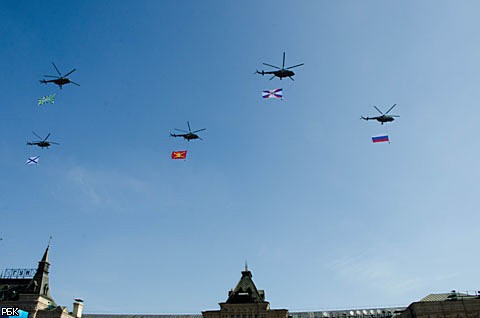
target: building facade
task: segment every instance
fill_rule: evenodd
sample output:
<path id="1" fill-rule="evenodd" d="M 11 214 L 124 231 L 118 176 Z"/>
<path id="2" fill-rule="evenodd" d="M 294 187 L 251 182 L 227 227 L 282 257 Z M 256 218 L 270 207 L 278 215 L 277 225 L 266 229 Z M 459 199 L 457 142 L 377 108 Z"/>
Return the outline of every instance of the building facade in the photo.
<path id="1" fill-rule="evenodd" d="M 206 311 L 202 312 L 203 318 L 288 318 L 288 309 L 270 309 L 270 304 L 265 299 L 265 291 L 257 289 L 252 279 L 252 274 L 245 265 L 245 269 L 242 273 L 240 280 L 234 289 L 229 291 L 228 298 L 225 302 L 219 303 L 220 307 L 220 310 L 212 311 Z"/>
<path id="2" fill-rule="evenodd" d="M 0 279 L 0 307 L 16 307 L 29 313 L 29 318 L 81 318 L 82 314 L 83 305 L 81 300 L 76 301 L 73 306 L 73 312 L 68 312 L 66 307 L 57 305 L 50 293 L 49 274 L 50 265 L 49 260 L 49 247 L 48 245 L 39 263 L 37 269 L 13 269 L 5 270 Z M 33 272 L 33 277 L 30 277 Z"/>
<path id="3" fill-rule="evenodd" d="M 409 305 L 401 314 L 398 318 L 480 318 L 480 293 L 477 295 L 471 295 L 459 293 L 453 290 L 451 293 L 445 294 L 432 294 L 427 296 L 418 302 L 415 302 Z"/>
<path id="4" fill-rule="evenodd" d="M 406 308 L 369 308 L 326 311 L 300 312 L 290 312 L 286 309 L 271 309 L 269 302 L 265 300 L 265 291 L 257 289 L 253 281 L 251 272 L 246 265 L 240 279 L 235 288 L 229 291 L 227 301 L 219 303 L 220 309 L 205 311 L 200 314 L 182 315 L 145 315 L 113 314 L 84 314 L 83 318 L 480 318 L 480 292 L 475 295 L 462 294 L 454 291 L 444 294 L 431 294 L 419 301 L 413 303 Z M 76 299 L 73 305 L 73 311 L 69 312 L 66 307 L 57 305 L 50 293 L 49 275 L 50 269 L 48 245 L 36 269 L 14 269 L 6 270 L 0 277 L 0 307 L 16 307 L 29 313 L 27 318 L 82 318 L 83 303 L 81 299 Z"/>

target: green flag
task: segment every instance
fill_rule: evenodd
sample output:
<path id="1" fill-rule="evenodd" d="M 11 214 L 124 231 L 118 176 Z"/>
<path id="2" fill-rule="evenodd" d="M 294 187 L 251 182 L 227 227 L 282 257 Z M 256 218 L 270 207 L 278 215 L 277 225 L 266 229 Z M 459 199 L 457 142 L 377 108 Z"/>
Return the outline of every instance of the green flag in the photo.
<path id="1" fill-rule="evenodd" d="M 42 105 L 48 103 L 54 104 L 55 99 L 56 95 L 57 94 L 52 94 L 54 95 L 45 96 L 39 99 L 38 100 L 38 105 Z"/>

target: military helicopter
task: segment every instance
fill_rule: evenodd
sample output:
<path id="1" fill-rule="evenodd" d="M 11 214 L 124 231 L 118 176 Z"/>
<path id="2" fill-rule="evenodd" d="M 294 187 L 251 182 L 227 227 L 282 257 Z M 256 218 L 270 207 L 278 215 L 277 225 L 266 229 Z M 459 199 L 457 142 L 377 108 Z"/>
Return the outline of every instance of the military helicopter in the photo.
<path id="1" fill-rule="evenodd" d="M 54 63 L 52 62 L 53 65 L 59 76 L 44 75 L 44 77 L 55 78 L 51 80 L 47 80 L 43 79 L 39 82 L 46 84 L 52 82 L 56 84 L 57 84 L 61 90 L 63 85 L 71 83 L 79 86 L 81 85 L 70 80 L 70 79 L 66 77 L 76 71 L 76 69 L 74 69 L 62 76 L 60 72 Z"/>
<path id="2" fill-rule="evenodd" d="M 27 145 L 36 145 L 42 148 L 48 148 L 50 145 L 54 144 L 59 145 L 59 143 L 48 141 L 47 140 L 51 134 L 50 132 L 44 139 L 34 132 L 32 132 L 36 137 L 40 139 L 39 141 L 27 142 Z"/>
<path id="3" fill-rule="evenodd" d="M 275 77 L 279 77 L 281 81 L 284 77 L 288 77 L 293 81 L 295 80 L 291 77 L 295 75 L 294 71 L 293 73 L 290 69 L 304 65 L 304 63 L 303 63 L 293 66 L 285 68 L 285 52 L 283 52 L 283 59 L 282 68 L 272 65 L 265 63 L 263 63 L 264 65 L 272 67 L 277 69 L 279 70 L 273 71 L 263 71 L 263 69 L 260 73 L 257 69 L 255 74 L 261 74 L 262 76 L 266 74 L 273 74 L 273 76 L 269 79 L 271 80 Z"/>
<path id="4" fill-rule="evenodd" d="M 383 113 L 375 106 L 373 106 L 381 115 L 382 116 L 372 117 L 365 117 L 361 116 L 361 119 L 363 119 L 367 121 L 370 120 L 375 120 L 379 121 L 382 125 L 386 122 L 390 122 L 394 121 L 394 117 L 401 117 L 397 115 L 386 115 L 398 104 L 394 104 L 387 112 Z"/>
<path id="5" fill-rule="evenodd" d="M 188 128 L 189 130 L 188 132 L 184 130 L 176 129 L 176 128 L 174 129 L 185 133 L 186 134 L 174 134 L 170 133 L 170 136 L 173 137 L 182 137 L 186 140 L 189 141 L 193 139 L 197 139 L 204 140 L 201 138 L 196 134 L 197 132 L 206 130 L 206 128 L 198 130 L 192 132 L 190 126 L 189 122 L 187 121 Z"/>

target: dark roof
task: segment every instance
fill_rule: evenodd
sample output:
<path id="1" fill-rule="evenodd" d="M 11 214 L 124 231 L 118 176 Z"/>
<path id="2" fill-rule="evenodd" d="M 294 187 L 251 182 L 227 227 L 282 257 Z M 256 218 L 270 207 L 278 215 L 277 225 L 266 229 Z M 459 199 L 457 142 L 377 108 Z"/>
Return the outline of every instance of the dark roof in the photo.
<path id="1" fill-rule="evenodd" d="M 242 272 L 242 276 L 240 280 L 234 289 L 229 292 L 229 296 L 226 302 L 230 304 L 235 303 L 254 303 L 265 302 L 265 294 L 263 290 L 258 290 L 255 285 L 252 279 L 252 274 L 247 267 Z"/>
<path id="2" fill-rule="evenodd" d="M 397 315 L 405 310 L 405 307 L 378 307 L 376 308 L 362 308 L 339 310 L 312 311 L 302 312 L 289 312 L 289 316 L 293 318 L 364 318 L 368 317 L 383 318 L 391 318 Z"/>
<path id="3" fill-rule="evenodd" d="M 0 278 L 0 300 L 18 300 L 19 294 L 24 293 L 32 279 L 10 278 Z"/>
<path id="4" fill-rule="evenodd" d="M 420 302 L 442 301 L 456 300 L 463 299 L 469 299 L 478 298 L 478 296 L 455 292 L 456 291 L 451 291 L 453 292 L 448 293 L 430 294 L 420 300 Z"/>

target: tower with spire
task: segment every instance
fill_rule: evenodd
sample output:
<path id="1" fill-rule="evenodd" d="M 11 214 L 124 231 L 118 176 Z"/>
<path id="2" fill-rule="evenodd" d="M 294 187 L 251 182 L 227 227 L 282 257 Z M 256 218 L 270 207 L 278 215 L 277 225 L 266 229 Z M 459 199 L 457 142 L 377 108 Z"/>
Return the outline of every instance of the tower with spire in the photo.
<path id="1" fill-rule="evenodd" d="M 256 288 L 252 278 L 252 274 L 248 267 L 247 263 L 245 263 L 245 268 L 241 273 L 241 277 L 235 288 L 229 291 L 227 301 L 219 303 L 220 307 L 220 310 L 203 311 L 202 314 L 203 318 L 288 318 L 288 309 L 270 309 L 270 304 L 265 299 L 265 292 Z"/>
<path id="2" fill-rule="evenodd" d="M 20 277 L 7 276 L 5 277 L 0 277 L 0 307 L 5 306 L 10 306 L 17 307 L 29 313 L 29 318 L 81 318 L 81 310 L 82 304 L 74 303 L 74 313 L 69 313 L 66 307 L 57 305 L 50 293 L 49 275 L 50 269 L 49 255 L 50 247 L 50 241 L 39 263 L 34 275 L 29 277 L 24 276 Z M 80 308 L 80 310 L 75 310 L 75 308 Z M 76 313 L 80 313 L 78 316 Z"/>
<path id="3" fill-rule="evenodd" d="M 44 298 L 48 299 L 50 305 L 56 305 L 50 293 L 49 280 L 49 269 L 50 265 L 49 260 L 49 253 L 50 245 L 48 245 L 45 251 L 41 260 L 38 264 L 37 270 L 34 277 L 29 283 L 27 287 L 24 292 L 40 296 Z"/>

